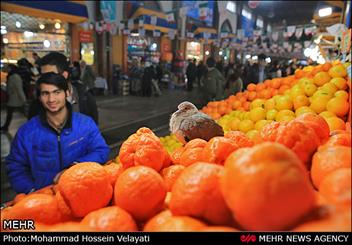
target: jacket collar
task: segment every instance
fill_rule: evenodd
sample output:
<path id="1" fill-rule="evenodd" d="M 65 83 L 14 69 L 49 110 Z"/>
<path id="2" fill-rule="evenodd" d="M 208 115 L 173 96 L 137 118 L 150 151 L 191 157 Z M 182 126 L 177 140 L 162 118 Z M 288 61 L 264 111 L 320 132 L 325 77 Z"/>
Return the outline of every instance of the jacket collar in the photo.
<path id="1" fill-rule="evenodd" d="M 69 102 L 66 102 L 66 106 L 68 110 L 68 117 L 64 126 L 63 129 L 72 128 L 72 113 L 73 115 L 72 106 Z M 42 105 L 40 105 L 39 113 L 39 117 L 42 124 L 45 126 L 53 129 L 49 124 L 47 121 L 46 111 Z M 56 131 L 55 128 L 54 130 Z"/>

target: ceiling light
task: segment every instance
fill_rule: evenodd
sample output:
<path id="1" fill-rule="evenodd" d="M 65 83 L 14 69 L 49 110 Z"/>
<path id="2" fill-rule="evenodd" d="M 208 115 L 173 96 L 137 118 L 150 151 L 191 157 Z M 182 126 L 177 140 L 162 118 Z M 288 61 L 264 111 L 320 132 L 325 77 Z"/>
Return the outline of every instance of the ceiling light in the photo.
<path id="1" fill-rule="evenodd" d="M 250 59 L 251 57 L 252 56 L 248 54 L 244 57 L 247 59 Z"/>
<path id="2" fill-rule="evenodd" d="M 21 22 L 18 21 L 17 20 L 15 24 L 17 28 L 21 28 Z"/>
<path id="3" fill-rule="evenodd" d="M 209 50 L 205 51 L 205 55 L 207 55 L 207 56 L 211 53 L 208 51 Z"/>
<path id="4" fill-rule="evenodd" d="M 271 63 L 271 59 L 272 58 L 268 57 L 264 60 L 268 63 Z"/>
<path id="5" fill-rule="evenodd" d="M 324 17 L 328 16 L 332 14 L 332 8 L 330 7 L 326 8 L 323 8 L 318 11 L 318 13 L 320 17 Z"/>
<path id="6" fill-rule="evenodd" d="M 8 39 L 4 37 L 3 39 L 3 43 L 6 44 L 10 41 Z"/>
<path id="7" fill-rule="evenodd" d="M 43 44 L 45 48 L 49 48 L 51 45 L 50 41 L 48 40 L 44 40 Z"/>
<path id="8" fill-rule="evenodd" d="M 45 25 L 44 24 L 40 24 L 39 27 L 42 31 L 45 27 Z"/>
<path id="9" fill-rule="evenodd" d="M 6 26 L 1 25 L 1 30 L 6 29 Z"/>
<path id="10" fill-rule="evenodd" d="M 221 51 L 219 51 L 219 55 L 223 55 L 223 52 Z"/>
<path id="11" fill-rule="evenodd" d="M 34 34 L 32 33 L 34 32 L 26 31 L 25 30 L 24 35 L 26 38 L 33 37 Z"/>
<path id="12" fill-rule="evenodd" d="M 7 30 L 5 29 L 1 29 L 1 34 L 4 35 L 2 34 L 7 34 Z"/>
<path id="13" fill-rule="evenodd" d="M 61 24 L 57 22 L 56 24 L 55 22 L 55 27 L 56 29 L 60 29 L 61 28 Z"/>

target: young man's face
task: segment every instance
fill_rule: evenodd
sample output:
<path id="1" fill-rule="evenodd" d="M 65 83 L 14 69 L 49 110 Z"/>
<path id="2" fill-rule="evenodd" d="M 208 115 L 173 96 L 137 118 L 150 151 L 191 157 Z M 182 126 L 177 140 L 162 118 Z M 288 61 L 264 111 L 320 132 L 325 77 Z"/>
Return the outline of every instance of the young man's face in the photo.
<path id="1" fill-rule="evenodd" d="M 61 111 L 65 108 L 66 102 L 66 97 L 67 95 L 65 91 L 51 84 L 46 84 L 44 83 L 40 85 L 40 96 L 39 98 L 43 106 L 46 110 L 47 112 L 56 113 L 57 113 Z"/>

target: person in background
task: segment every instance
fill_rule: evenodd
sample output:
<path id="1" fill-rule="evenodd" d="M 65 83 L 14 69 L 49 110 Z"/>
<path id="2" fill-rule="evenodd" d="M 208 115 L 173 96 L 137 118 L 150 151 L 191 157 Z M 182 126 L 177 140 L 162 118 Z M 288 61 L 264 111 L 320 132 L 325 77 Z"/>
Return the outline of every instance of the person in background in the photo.
<path id="1" fill-rule="evenodd" d="M 87 88 L 77 77 L 78 74 L 74 74 L 75 81 L 71 84 L 70 75 L 70 69 L 68 61 L 66 56 L 60 53 L 56 52 L 52 52 L 41 58 L 41 66 L 42 74 L 49 72 L 54 72 L 62 75 L 68 80 L 69 92 L 68 99 L 72 106 L 73 111 L 82 113 L 91 117 L 96 123 L 98 126 L 98 111 L 95 99 L 93 95 L 89 92 Z M 39 114 L 40 107 L 40 103 L 37 98 L 31 104 L 29 109 L 28 118 L 29 120 L 33 117 Z"/>
<path id="2" fill-rule="evenodd" d="M 267 76 L 265 69 L 266 65 L 266 61 L 265 60 L 266 56 L 264 54 L 260 54 L 258 57 L 258 83 L 263 83 Z"/>
<path id="3" fill-rule="evenodd" d="M 200 82 L 203 76 L 205 76 L 207 72 L 207 68 L 204 64 L 203 61 L 199 61 L 199 62 L 197 66 L 197 72 L 198 84 L 200 88 Z"/>
<path id="4" fill-rule="evenodd" d="M 225 78 L 223 76 L 215 67 L 215 60 L 213 57 L 209 57 L 206 62 L 208 68 L 208 72 L 207 73 L 203 78 L 201 82 L 201 89 L 203 96 L 203 104 L 205 104 L 209 102 L 210 101 L 219 100 L 223 99 L 224 93 L 224 88 L 226 84 Z"/>
<path id="5" fill-rule="evenodd" d="M 41 72 L 40 63 L 40 59 L 39 55 L 35 52 L 33 52 L 32 55 L 32 57 L 34 61 L 34 66 L 37 70 L 38 72 L 39 73 L 34 75 L 39 75 Z"/>
<path id="6" fill-rule="evenodd" d="M 36 86 L 37 96 L 40 102 L 40 113 L 27 122 L 19 128 L 11 146 L 10 152 L 5 161 L 10 183 L 13 189 L 18 193 L 29 193 L 42 188 L 51 184 L 59 177 L 64 170 L 77 163 L 82 162 L 96 162 L 102 164 L 107 161 L 110 150 L 102 136 L 97 126 L 91 118 L 79 113 L 73 112 L 71 104 L 66 100 L 69 95 L 69 87 L 67 81 L 63 75 L 52 72 L 48 72 L 41 75 L 37 82 Z"/>
<path id="7" fill-rule="evenodd" d="M 8 131 L 8 129 L 12 120 L 12 117 L 15 110 L 19 110 L 24 113 L 24 105 L 26 101 L 26 97 L 23 90 L 23 83 L 21 78 L 18 72 L 18 68 L 16 65 L 12 64 L 8 64 L 7 67 L 7 73 L 8 71 L 7 79 L 7 83 L 6 87 L 7 91 L 8 99 L 6 106 L 6 112 L 7 110 L 6 119 L 4 125 L 0 128 L 2 132 L 3 131 Z"/>
<path id="8" fill-rule="evenodd" d="M 187 67 L 186 73 L 187 77 L 187 89 L 188 91 L 192 91 L 193 90 L 193 86 L 195 79 L 196 81 L 197 73 L 197 68 L 195 64 L 196 63 L 196 59 L 193 59 L 193 63 L 191 59 L 189 59 L 189 63 Z"/>
<path id="9" fill-rule="evenodd" d="M 151 89 L 152 83 L 152 78 L 153 80 L 156 76 L 154 69 L 150 61 L 146 61 L 144 64 L 144 72 L 142 78 L 142 96 L 145 97 L 150 97 L 152 93 L 152 87 Z"/>
<path id="10" fill-rule="evenodd" d="M 80 79 L 85 85 L 92 94 L 94 94 L 95 83 L 96 77 L 91 66 L 87 65 L 85 61 L 83 60 L 81 60 L 80 65 L 81 71 L 81 75 Z"/>
<path id="11" fill-rule="evenodd" d="M 225 86 L 225 98 L 227 98 L 230 96 L 242 91 L 243 87 L 243 82 L 241 78 L 240 77 L 240 70 L 236 69 L 235 69 L 233 73 L 228 77 L 227 82 Z"/>

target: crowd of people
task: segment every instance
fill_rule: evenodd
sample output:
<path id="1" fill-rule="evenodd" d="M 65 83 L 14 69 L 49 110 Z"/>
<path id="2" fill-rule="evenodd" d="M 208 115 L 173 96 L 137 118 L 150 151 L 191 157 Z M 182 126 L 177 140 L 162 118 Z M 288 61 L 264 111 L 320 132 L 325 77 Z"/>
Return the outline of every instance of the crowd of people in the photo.
<path id="1" fill-rule="evenodd" d="M 291 62 L 275 60 L 269 64 L 266 60 L 266 56 L 262 54 L 258 55 L 257 60 L 250 59 L 244 64 L 238 61 L 228 63 L 224 64 L 223 60 L 216 61 L 213 57 L 208 57 L 205 63 L 201 60 L 191 59 L 184 61 L 181 53 L 175 52 L 174 58 L 171 64 L 162 61 L 157 64 L 147 61 L 141 61 L 135 57 L 132 61 L 128 72 L 130 80 L 130 94 L 144 96 L 161 96 L 161 91 L 159 87 L 166 81 L 171 88 L 179 87 L 188 91 L 192 91 L 195 86 L 200 88 L 203 105 L 212 100 L 221 100 L 246 89 L 247 85 L 251 83 L 257 84 L 269 79 L 277 77 L 282 77 L 294 74 L 295 70 L 302 67 L 297 65 L 297 60 L 293 59 Z"/>
<path id="2" fill-rule="evenodd" d="M 7 64 L 3 70 L 7 73 L 6 82 L 6 118 L 5 122 L 1 127 L 1 131 L 7 131 L 11 123 L 13 114 L 16 110 L 22 112 L 29 120 L 38 114 L 40 106 L 38 88 L 36 87 L 37 81 L 42 75 L 48 72 L 55 72 L 63 75 L 68 82 L 69 86 L 69 93 L 67 99 L 72 105 L 74 111 L 78 111 L 89 116 L 98 124 L 98 112 L 96 102 L 93 93 L 94 84 L 96 78 L 91 66 L 89 66 L 83 61 L 70 63 L 65 55 L 57 52 L 52 52 L 41 58 L 35 53 L 33 53 L 34 64 L 30 63 L 25 57 L 17 61 L 17 65 L 13 64 Z"/>

